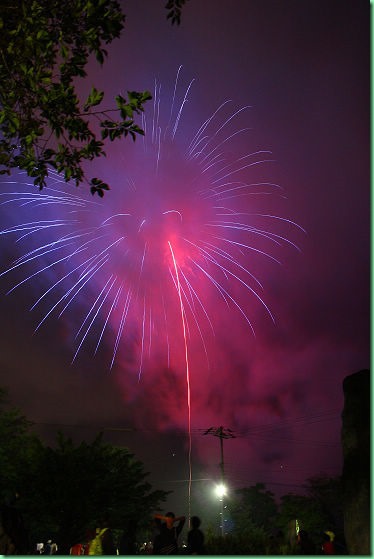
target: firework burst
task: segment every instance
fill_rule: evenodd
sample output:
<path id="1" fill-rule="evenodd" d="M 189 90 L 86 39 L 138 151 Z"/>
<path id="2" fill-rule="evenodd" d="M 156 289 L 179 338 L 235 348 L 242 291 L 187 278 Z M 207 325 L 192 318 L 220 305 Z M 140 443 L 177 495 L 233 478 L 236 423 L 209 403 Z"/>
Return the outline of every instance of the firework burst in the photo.
<path id="1" fill-rule="evenodd" d="M 3 223 L 8 224 L 0 231 L 1 237 L 15 237 L 18 256 L 0 275 L 12 278 L 9 294 L 31 285 L 35 297 L 30 308 L 36 315 L 37 331 L 56 318 L 68 320 L 74 362 L 85 348 L 96 354 L 103 345 L 110 348 L 109 366 L 113 367 L 119 353 L 132 346 L 132 356 L 136 355 L 139 379 L 152 354 L 162 352 L 168 367 L 184 336 L 186 341 L 198 337 L 206 355 L 206 337 L 214 335 L 217 312 L 226 317 L 236 311 L 253 335 L 252 306 L 260 304 L 269 317 L 274 320 L 263 295 L 263 287 L 258 278 L 259 262 L 265 260 L 277 264 L 281 246 L 294 246 L 290 232 L 300 227 L 286 218 L 259 209 L 259 202 L 282 195 L 281 187 L 263 179 L 264 169 L 272 159 L 271 152 L 257 149 L 239 154 L 234 153 L 236 140 L 248 134 L 248 129 L 238 127 L 248 107 L 232 111 L 230 101 L 225 101 L 192 133 L 187 133 L 190 123 L 184 119 L 193 83 L 182 89 L 178 84 L 180 73 L 179 68 L 171 100 L 163 107 L 160 83 L 155 82 L 153 109 L 142 122 L 145 133 L 144 141 L 138 141 L 124 171 L 112 181 L 113 190 L 101 201 L 82 191 L 74 192 L 52 173 L 46 189 L 38 193 L 23 174 L 2 182 L 0 198 Z M 180 332 L 182 314 L 184 335 Z"/>

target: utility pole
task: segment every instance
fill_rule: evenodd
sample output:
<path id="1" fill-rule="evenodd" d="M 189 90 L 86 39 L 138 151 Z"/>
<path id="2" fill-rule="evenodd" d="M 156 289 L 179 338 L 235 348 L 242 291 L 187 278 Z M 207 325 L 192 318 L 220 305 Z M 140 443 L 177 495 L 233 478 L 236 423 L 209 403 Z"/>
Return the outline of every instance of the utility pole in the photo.
<path id="1" fill-rule="evenodd" d="M 224 504 L 225 482 L 224 457 L 223 448 L 223 439 L 236 438 L 236 437 L 231 429 L 226 429 L 222 426 L 218 427 L 211 427 L 202 434 L 207 435 L 209 434 L 220 438 L 220 454 L 221 462 L 220 460 L 221 480 L 221 495 L 220 493 L 221 510 L 220 514 L 221 518 L 221 533 L 224 537 Z"/>

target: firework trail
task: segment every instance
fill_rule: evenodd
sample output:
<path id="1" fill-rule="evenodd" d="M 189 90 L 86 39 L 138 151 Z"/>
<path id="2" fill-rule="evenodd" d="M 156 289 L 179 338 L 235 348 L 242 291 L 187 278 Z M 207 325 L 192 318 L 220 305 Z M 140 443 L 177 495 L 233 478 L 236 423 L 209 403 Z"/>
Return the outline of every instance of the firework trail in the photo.
<path id="1" fill-rule="evenodd" d="M 177 361 L 179 352 L 184 354 L 190 415 L 190 377 L 187 346 L 194 339 L 198 339 L 209 361 L 206 338 L 214 335 L 216 318 L 235 311 L 247 325 L 250 334 L 255 334 L 251 318 L 253 307 L 260 305 L 269 318 L 275 320 L 263 297 L 263 287 L 257 276 L 263 260 L 280 264 L 277 254 L 285 246 L 298 247 L 289 239 L 298 225 L 285 218 L 258 208 L 273 197 L 284 196 L 281 187 L 264 179 L 264 168 L 272 160 L 270 151 L 257 149 L 237 154 L 236 142 L 248 133 L 248 129 L 237 127 L 249 107 L 232 110 L 232 101 L 226 100 L 191 134 L 185 117 L 194 80 L 182 89 L 180 85 L 180 68 L 177 74 L 171 100 L 162 106 L 161 85 L 155 81 L 152 115 L 143 118 L 144 140 L 136 142 L 123 170 L 110 180 L 114 188 L 101 201 L 82 189 L 76 192 L 52 173 L 45 189 L 39 193 L 22 173 L 10 179 L 1 179 L 0 207 L 3 226 L 0 237 L 16 239 L 12 250 L 19 254 L 0 274 L 10 282 L 9 294 L 24 289 L 37 294 L 30 308 L 36 316 L 36 331 L 46 326 L 50 320 L 64 319 L 69 323 L 67 345 L 74 347 L 72 361 L 76 361 L 81 351 L 90 349 L 95 355 L 104 347 L 111 369 L 122 354 L 128 369 L 136 362 L 139 381 L 151 360 L 162 355 L 168 368 Z"/>
<path id="2" fill-rule="evenodd" d="M 181 317 L 183 329 L 183 334 L 185 350 L 186 377 L 187 389 L 187 398 L 188 420 L 188 425 L 189 447 L 188 453 L 189 473 L 188 498 L 189 508 L 189 519 L 190 517 L 190 505 L 191 495 L 192 473 L 192 463 L 191 459 L 192 449 L 191 422 L 191 402 L 190 379 L 190 370 L 187 339 L 186 330 L 186 326 L 184 310 L 180 283 L 178 270 L 178 266 L 176 262 L 175 257 L 171 243 L 168 241 L 169 246 L 172 256 L 177 282 L 177 287 L 181 313 Z"/>

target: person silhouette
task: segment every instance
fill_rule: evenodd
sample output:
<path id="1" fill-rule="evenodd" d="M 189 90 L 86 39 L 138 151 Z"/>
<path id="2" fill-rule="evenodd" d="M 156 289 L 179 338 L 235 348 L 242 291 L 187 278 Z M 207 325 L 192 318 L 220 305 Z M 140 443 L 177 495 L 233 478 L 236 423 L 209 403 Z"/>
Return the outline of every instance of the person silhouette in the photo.
<path id="1" fill-rule="evenodd" d="M 182 530 L 185 522 L 185 516 L 176 517 L 173 512 L 169 512 L 165 515 L 155 514 L 154 518 L 161 521 L 160 531 L 158 535 L 155 539 L 153 549 L 153 554 L 168 555 L 173 555 L 178 554 L 178 537 Z M 173 525 L 178 522 L 177 526 Z"/>
<path id="2" fill-rule="evenodd" d="M 187 542 L 187 551 L 186 549 L 187 554 L 195 555 L 199 555 L 204 553 L 204 535 L 200 528 L 201 522 L 200 518 L 197 516 L 191 516 L 191 528 L 188 533 Z"/>

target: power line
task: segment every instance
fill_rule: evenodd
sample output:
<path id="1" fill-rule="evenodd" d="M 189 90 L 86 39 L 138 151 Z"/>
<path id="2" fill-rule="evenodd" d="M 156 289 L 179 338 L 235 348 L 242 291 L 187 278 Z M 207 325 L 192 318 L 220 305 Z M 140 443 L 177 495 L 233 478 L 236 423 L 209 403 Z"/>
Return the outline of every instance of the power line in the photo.
<path id="1" fill-rule="evenodd" d="M 310 444 L 320 446 L 334 446 L 338 447 L 340 443 L 332 443 L 328 441 L 323 441 L 309 440 L 306 436 L 302 439 L 282 437 L 282 439 L 274 433 L 287 427 L 298 426 L 302 424 L 307 425 L 334 419 L 339 419 L 342 417 L 336 413 L 341 410 L 331 409 L 312 415 L 308 415 L 285 419 L 276 423 L 269 423 L 250 427 L 235 434 L 231 429 L 225 429 L 222 433 L 221 441 L 225 438 L 247 438 L 273 442 L 282 442 L 296 444 Z M 95 430 L 99 432 L 138 433 L 150 434 L 155 433 L 162 435 L 162 431 L 155 429 L 121 426 L 104 426 L 101 424 L 88 424 L 51 422 L 31 420 L 34 425 L 48 426 L 53 427 L 78 428 L 89 430 Z M 213 427 L 208 429 L 196 428 L 191 429 L 192 435 L 212 434 L 219 433 L 220 428 Z M 174 436 L 186 437 L 185 431 L 179 429 L 173 432 Z"/>
<path id="2" fill-rule="evenodd" d="M 251 427 L 239 433 L 235 433 L 234 437 L 241 436 L 246 433 L 255 430 L 261 429 L 276 428 L 290 424 L 292 425 L 298 423 L 310 423 L 316 421 L 323 421 L 324 419 L 335 418 L 340 418 L 342 410 L 338 409 L 331 409 L 312 415 L 307 415 L 287 418 L 276 422 L 277 423 L 266 423 Z M 51 422 L 33 419 L 35 420 L 29 420 L 35 424 L 51 425 L 56 426 L 66 426 L 92 428 L 101 428 L 107 430 L 120 430 L 129 431 L 152 432 L 159 431 L 155 429 L 133 427 L 111 426 L 105 427 L 101 424 L 64 423 L 58 422 Z M 192 428 L 192 431 L 198 433 L 202 433 L 206 432 L 206 428 Z M 235 432 L 229 429 L 225 429 L 225 432 L 230 433 L 234 433 Z"/>
<path id="3" fill-rule="evenodd" d="M 301 416 L 293 418 L 289 418 L 282 420 L 276 422 L 278 423 L 269 423 L 257 425 L 252 427 L 248 427 L 247 429 L 237 432 L 237 436 L 242 437 L 251 434 L 258 433 L 259 431 L 276 429 L 277 430 L 284 427 L 302 424 L 310 424 L 327 420 L 336 419 L 341 419 L 341 410 L 335 409 L 327 410 L 327 411 L 312 415 Z M 199 429 L 197 430 L 203 432 L 205 429 Z"/>

